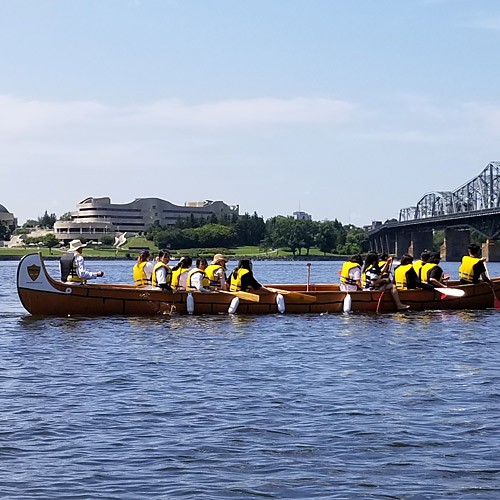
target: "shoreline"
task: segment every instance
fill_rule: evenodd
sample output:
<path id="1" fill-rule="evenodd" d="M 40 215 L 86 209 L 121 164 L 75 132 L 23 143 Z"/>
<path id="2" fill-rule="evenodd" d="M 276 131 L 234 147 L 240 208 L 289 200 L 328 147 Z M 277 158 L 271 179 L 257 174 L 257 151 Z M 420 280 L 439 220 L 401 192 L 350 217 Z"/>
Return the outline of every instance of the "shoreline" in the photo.
<path id="1" fill-rule="evenodd" d="M 296 256 L 295 258 L 292 256 L 275 257 L 255 256 L 228 256 L 230 261 L 237 261 L 245 258 L 254 261 L 298 261 L 302 262 L 327 261 L 346 261 L 350 256 L 321 256 L 317 255 L 303 256 Z M 131 262 L 136 260 L 135 256 L 129 258 L 122 256 L 113 257 L 109 256 L 97 256 L 83 255 L 86 261 L 98 260 L 109 261 L 126 261 Z M 19 261 L 26 255 L 30 255 L 27 252 L 26 254 L 0 255 L 0 261 Z M 46 261 L 60 260 L 61 255 L 52 255 L 48 256 L 43 256 L 43 260 Z M 178 260 L 177 258 L 172 258 L 173 261 Z"/>

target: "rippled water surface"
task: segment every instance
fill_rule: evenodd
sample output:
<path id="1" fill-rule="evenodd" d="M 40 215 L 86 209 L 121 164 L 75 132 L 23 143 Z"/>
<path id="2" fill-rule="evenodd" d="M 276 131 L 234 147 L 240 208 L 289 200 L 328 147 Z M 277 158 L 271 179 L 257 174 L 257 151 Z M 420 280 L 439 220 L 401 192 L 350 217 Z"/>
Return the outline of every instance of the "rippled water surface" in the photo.
<path id="1" fill-rule="evenodd" d="M 189 317 L 33 318 L 24 311 L 15 293 L 16 262 L 0 262 L 0 401 L 0 497 L 8 499 L 229 499 L 274 498 L 374 499 L 500 499 L 500 311 L 483 311 L 334 315 L 211 316 Z M 263 282 L 305 282 L 305 263 L 256 262 L 255 275 Z M 106 271 L 106 282 L 130 282 L 131 262 L 91 262 L 89 267 Z M 312 263 L 312 282 L 336 281 L 340 263 Z M 455 277 L 458 264 L 449 263 L 442 266 Z M 500 274 L 500 264 L 490 264 L 492 274 Z M 49 262 L 49 270 L 56 276 L 57 263 Z"/>

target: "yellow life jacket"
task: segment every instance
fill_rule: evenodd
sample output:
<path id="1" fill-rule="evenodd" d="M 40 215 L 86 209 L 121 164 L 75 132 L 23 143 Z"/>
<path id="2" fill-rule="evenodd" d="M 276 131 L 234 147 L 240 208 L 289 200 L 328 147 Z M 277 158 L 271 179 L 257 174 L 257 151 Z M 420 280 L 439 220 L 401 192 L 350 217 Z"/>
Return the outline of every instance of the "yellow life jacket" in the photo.
<path id="1" fill-rule="evenodd" d="M 380 261 L 379 260 L 378 265 L 380 269 L 381 271 L 382 269 L 386 263 L 386 261 Z"/>
<path id="2" fill-rule="evenodd" d="M 361 286 L 364 290 L 366 287 L 367 281 L 366 276 L 366 272 L 362 272 L 361 277 Z"/>
<path id="3" fill-rule="evenodd" d="M 158 287 L 158 282 L 156 274 L 157 270 L 163 267 L 166 269 L 166 285 L 170 285 L 172 278 L 172 272 L 169 266 L 162 262 L 157 262 L 154 267 L 152 274 L 152 284 L 154 287 Z"/>
<path id="4" fill-rule="evenodd" d="M 191 285 L 191 280 L 193 275 L 199 273 L 203 274 L 202 275 L 202 285 L 204 288 L 208 286 L 209 282 L 209 280 L 206 276 L 204 271 L 203 271 L 198 268 L 195 268 L 191 270 L 190 271 L 187 278 L 186 289 L 190 291 L 193 291 L 197 289 Z"/>
<path id="5" fill-rule="evenodd" d="M 349 277 L 349 271 L 357 267 L 361 269 L 361 266 L 357 263 L 348 261 L 343 264 L 340 277 L 340 282 L 345 285 L 356 285 L 356 281 Z"/>
<path id="6" fill-rule="evenodd" d="M 205 269 L 205 273 L 209 281 L 209 285 L 213 287 L 220 288 L 221 284 L 219 280 L 215 277 L 215 272 L 219 269 L 223 269 L 225 272 L 225 268 L 219 264 L 211 264 Z"/>
<path id="7" fill-rule="evenodd" d="M 437 266 L 437 264 L 435 263 L 426 263 L 422 266 L 421 271 L 421 279 L 422 283 L 430 284 L 429 283 L 428 276 L 429 271 L 433 268 Z"/>
<path id="8" fill-rule="evenodd" d="M 182 274 L 189 271 L 189 268 L 179 268 L 177 269 L 172 271 L 171 283 L 171 287 L 174 288 L 179 288 L 179 281 L 181 274 Z"/>
<path id="9" fill-rule="evenodd" d="M 411 263 L 406 265 L 401 265 L 396 268 L 394 273 L 395 279 L 395 281 L 397 289 L 404 290 L 408 289 L 407 276 L 407 272 L 413 267 Z"/>
<path id="10" fill-rule="evenodd" d="M 145 274 L 144 269 L 145 265 L 146 267 L 147 261 L 136 264 L 135 263 L 133 270 L 133 276 L 135 284 L 135 286 L 140 287 L 145 287 L 151 285 L 150 281 L 147 277 L 146 272 Z"/>
<path id="11" fill-rule="evenodd" d="M 413 262 L 413 267 L 417 275 L 419 280 L 421 280 L 421 273 L 422 267 L 426 264 L 421 260 L 419 260 L 414 263 Z"/>
<path id="12" fill-rule="evenodd" d="M 459 269 L 459 278 L 463 280 L 467 281 L 471 283 L 473 282 L 474 273 L 473 268 L 481 259 L 469 256 L 463 256 L 461 265 Z"/>
<path id="13" fill-rule="evenodd" d="M 234 292 L 237 291 L 241 291 L 241 280 L 244 275 L 250 272 L 248 269 L 239 269 L 235 280 L 234 276 L 231 276 L 230 291 Z"/>
<path id="14" fill-rule="evenodd" d="M 69 273 L 66 280 L 65 281 L 77 283 L 86 283 L 86 279 L 82 278 L 79 277 L 77 273 L 76 264 L 76 256 L 74 255 L 70 266 Z"/>

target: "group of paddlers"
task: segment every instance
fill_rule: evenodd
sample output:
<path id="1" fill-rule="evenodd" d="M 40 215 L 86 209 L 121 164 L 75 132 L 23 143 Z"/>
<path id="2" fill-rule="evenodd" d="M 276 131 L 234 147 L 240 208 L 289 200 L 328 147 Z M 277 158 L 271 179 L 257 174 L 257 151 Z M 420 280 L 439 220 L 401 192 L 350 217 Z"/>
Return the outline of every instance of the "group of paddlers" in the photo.
<path id="1" fill-rule="evenodd" d="M 344 264 L 340 273 L 341 289 L 345 291 L 391 289 L 397 304 L 399 300 L 397 290 L 442 288 L 446 287 L 449 276 L 445 275 L 439 264 L 441 259 L 439 252 L 430 252 L 425 250 L 414 264 L 412 255 L 406 253 L 401 257 L 399 266 L 394 269 L 393 278 L 391 280 L 391 268 L 394 260 L 386 254 L 368 253 L 364 263 L 360 254 L 354 255 Z M 479 257 L 480 253 L 479 244 L 473 243 L 468 246 L 468 255 L 463 257 L 459 270 L 460 284 L 476 283 L 481 279 L 493 286 L 487 274 L 485 259 Z"/>
<path id="2" fill-rule="evenodd" d="M 268 291 L 258 283 L 253 275 L 251 261 L 247 259 L 241 259 L 236 267 L 228 276 L 226 266 L 228 260 L 221 254 L 216 254 L 210 264 L 203 258 L 196 259 L 195 267 L 192 267 L 192 259 L 188 256 L 181 257 L 176 265 L 172 268 L 168 266 L 171 256 L 167 250 L 160 251 L 153 262 L 149 261 L 151 256 L 149 250 L 142 250 L 139 255 L 136 263 L 133 268 L 133 277 L 135 285 L 140 288 L 151 287 L 169 291 L 183 290 L 208 292 L 215 290 L 229 291 L 234 292 L 252 290 Z M 103 276 L 104 271 L 92 272 L 87 270 L 82 255 L 82 250 L 87 245 L 78 240 L 70 241 L 68 252 L 60 259 L 61 281 L 72 283 L 84 283 L 88 280 Z"/>
<path id="3" fill-rule="evenodd" d="M 171 254 L 166 250 L 161 250 L 152 263 L 149 250 L 142 250 L 133 269 L 133 279 L 137 287 L 151 287 L 169 291 L 195 291 L 207 292 L 218 290 L 235 292 L 244 291 L 268 290 L 257 282 L 253 275 L 251 260 L 242 258 L 235 269 L 228 276 L 226 266 L 229 260 L 221 254 L 215 254 L 210 264 L 205 258 L 197 258 L 194 268 L 192 258 L 188 256 L 181 257 L 175 267 L 169 268 Z M 445 288 L 447 284 L 447 277 L 440 266 L 440 253 L 423 251 L 419 260 L 414 263 L 411 254 L 405 254 L 401 257 L 399 266 L 395 268 L 391 279 L 393 259 L 386 254 L 369 253 L 364 262 L 360 254 L 354 255 L 344 263 L 340 272 L 340 290 L 348 292 L 362 290 L 389 290 L 399 310 L 410 307 L 401 303 L 398 290 L 416 289 Z M 91 272 L 86 269 L 81 250 L 86 246 L 79 240 L 73 240 L 66 255 L 61 258 L 61 281 L 84 283 L 88 280 L 105 275 L 103 271 Z M 459 270 L 460 283 L 476 283 L 481 279 L 493 287 L 492 283 L 487 275 L 485 259 L 480 258 L 480 246 L 473 242 L 468 248 L 468 255 L 463 257 Z"/>
<path id="4" fill-rule="evenodd" d="M 247 259 L 240 260 L 237 267 L 227 276 L 226 265 L 228 261 L 222 254 L 215 254 L 210 264 L 205 258 L 197 258 L 194 268 L 191 256 L 182 256 L 174 267 L 170 268 L 169 263 L 171 256 L 167 250 L 160 250 L 154 262 L 150 261 L 150 253 L 147 249 L 141 252 L 133 269 L 134 284 L 138 287 L 151 287 L 169 291 L 181 290 L 208 292 L 215 290 L 219 290 L 235 292 L 244 291 L 251 289 L 255 291 L 263 288 L 253 277 L 251 260 Z"/>

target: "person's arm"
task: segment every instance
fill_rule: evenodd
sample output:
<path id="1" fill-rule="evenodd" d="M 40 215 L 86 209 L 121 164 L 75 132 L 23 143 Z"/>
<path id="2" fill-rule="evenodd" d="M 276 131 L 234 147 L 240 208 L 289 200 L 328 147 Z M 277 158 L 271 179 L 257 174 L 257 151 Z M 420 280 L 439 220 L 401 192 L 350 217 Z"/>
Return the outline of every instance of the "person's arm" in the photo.
<path id="1" fill-rule="evenodd" d="M 355 281 L 355 284 L 358 290 L 362 290 L 361 275 L 361 270 L 359 267 L 355 267 L 352 272 L 352 274 L 351 279 Z"/>
<path id="2" fill-rule="evenodd" d="M 483 281 L 489 284 L 490 287 L 493 288 L 493 284 L 489 278 L 486 271 L 485 260 L 485 258 L 483 258 L 473 267 L 476 267 L 478 273 Z"/>
<path id="3" fill-rule="evenodd" d="M 210 292 L 210 290 L 206 289 L 203 285 L 203 279 L 204 275 L 200 272 L 195 272 L 191 277 L 191 286 L 195 288 L 197 291 L 204 292 Z"/>
<path id="4" fill-rule="evenodd" d="M 144 273 L 145 273 L 148 280 L 151 281 L 153 269 L 154 269 L 154 265 L 152 262 L 148 261 L 144 267 Z"/>
<path id="5" fill-rule="evenodd" d="M 80 255 L 75 255 L 75 262 L 76 272 L 79 278 L 84 279 L 94 279 L 102 276 L 105 274 L 101 271 L 95 272 L 88 271 L 85 267 L 84 258 Z"/>
<path id="6" fill-rule="evenodd" d="M 172 289 L 167 283 L 167 269 L 163 267 L 161 267 L 156 270 L 156 275 L 158 286 L 160 289 L 168 291 L 172 291 Z"/>
<path id="7" fill-rule="evenodd" d="M 429 271 L 428 279 L 430 284 L 435 287 L 446 287 L 446 285 L 440 281 L 443 274 L 443 270 L 438 266 L 436 266 Z"/>
<path id="8" fill-rule="evenodd" d="M 219 279 L 220 283 L 221 290 L 226 290 L 226 278 L 225 273 L 223 268 L 220 268 L 215 271 L 214 276 L 215 276 Z"/>

